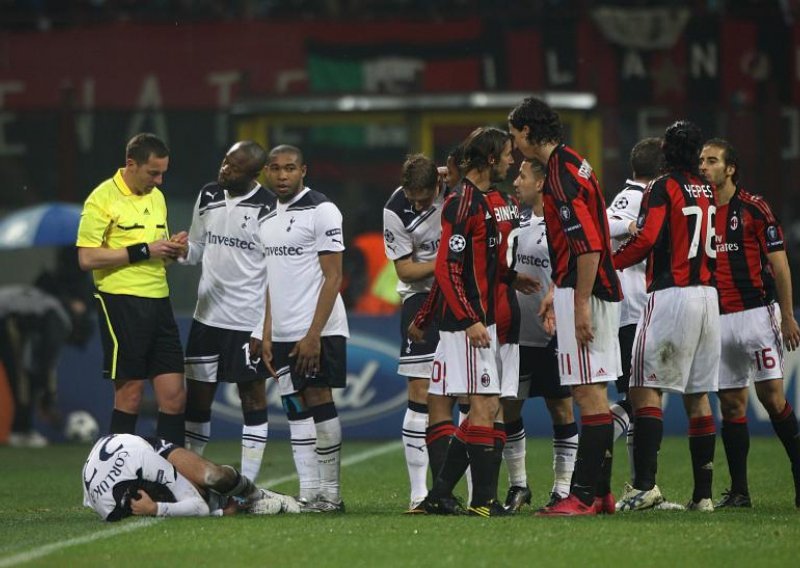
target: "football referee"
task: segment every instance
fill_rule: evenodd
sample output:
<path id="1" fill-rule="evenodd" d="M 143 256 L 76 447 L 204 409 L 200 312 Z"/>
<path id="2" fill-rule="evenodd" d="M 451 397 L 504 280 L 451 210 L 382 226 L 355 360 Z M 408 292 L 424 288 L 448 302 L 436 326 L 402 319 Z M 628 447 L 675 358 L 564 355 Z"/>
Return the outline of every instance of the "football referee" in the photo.
<path id="1" fill-rule="evenodd" d="M 125 166 L 95 188 L 84 203 L 77 239 L 80 268 L 93 271 L 104 357 L 103 375 L 114 383 L 114 405 L 109 432 L 134 434 L 146 378 L 151 380 L 158 405 L 157 436 L 183 447 L 185 395 L 182 349 L 169 297 L 165 266 L 185 250 L 187 238 L 185 231 L 169 239 L 165 198 L 158 188 L 168 167 L 169 151 L 165 143 L 153 134 L 142 133 L 133 137 L 127 144 Z"/>

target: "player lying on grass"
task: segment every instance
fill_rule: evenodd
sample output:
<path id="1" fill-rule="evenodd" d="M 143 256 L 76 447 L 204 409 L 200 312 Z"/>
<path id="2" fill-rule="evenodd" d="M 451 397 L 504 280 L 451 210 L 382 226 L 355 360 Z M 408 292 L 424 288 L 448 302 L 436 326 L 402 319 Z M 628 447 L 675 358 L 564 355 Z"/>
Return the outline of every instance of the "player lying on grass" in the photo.
<path id="1" fill-rule="evenodd" d="M 84 492 L 84 505 L 93 509 L 104 520 L 112 522 L 134 515 L 170 517 L 179 516 L 219 516 L 233 514 L 240 511 L 256 514 L 299 513 L 299 504 L 291 497 L 259 488 L 231 466 L 216 464 L 164 440 L 148 439 L 129 434 L 112 434 L 99 439 L 90 452 L 82 473 Z"/>

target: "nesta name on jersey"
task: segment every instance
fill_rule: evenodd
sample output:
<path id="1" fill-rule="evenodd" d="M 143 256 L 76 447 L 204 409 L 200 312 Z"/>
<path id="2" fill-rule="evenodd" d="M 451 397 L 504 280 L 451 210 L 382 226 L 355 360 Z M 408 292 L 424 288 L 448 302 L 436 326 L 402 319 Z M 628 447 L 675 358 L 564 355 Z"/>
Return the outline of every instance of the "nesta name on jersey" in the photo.
<path id="1" fill-rule="evenodd" d="M 696 198 L 697 197 L 704 196 L 708 198 L 713 198 L 713 194 L 709 185 L 684 184 L 683 187 L 684 191 L 689 195 Z"/>
<path id="2" fill-rule="evenodd" d="M 247 241 L 236 237 L 232 237 L 225 235 L 219 235 L 215 234 L 210 231 L 206 231 L 206 244 L 213 244 L 222 245 L 234 248 L 254 250 L 256 246 L 253 241 Z"/>

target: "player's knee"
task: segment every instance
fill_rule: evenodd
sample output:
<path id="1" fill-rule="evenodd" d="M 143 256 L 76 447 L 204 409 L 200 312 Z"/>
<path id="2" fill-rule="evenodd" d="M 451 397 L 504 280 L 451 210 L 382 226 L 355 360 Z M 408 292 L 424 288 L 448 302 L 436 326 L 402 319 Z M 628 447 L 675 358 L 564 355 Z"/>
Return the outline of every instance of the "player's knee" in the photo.
<path id="1" fill-rule="evenodd" d="M 211 463 L 206 463 L 205 470 L 203 478 L 204 483 L 207 488 L 219 491 L 224 487 L 228 487 L 231 483 L 235 482 L 236 474 L 236 470 L 230 466 L 222 465 L 222 466 Z"/>
<path id="2" fill-rule="evenodd" d="M 408 397 L 409 401 L 425 404 L 427 402 L 428 388 L 428 380 L 421 378 L 413 378 L 408 380 Z"/>
<path id="3" fill-rule="evenodd" d="M 570 397 L 563 399 L 546 399 L 546 405 L 550 413 L 553 424 L 565 424 L 574 422 L 574 416 Z"/>
<path id="4" fill-rule="evenodd" d="M 240 383 L 238 388 L 243 411 L 250 412 L 263 409 L 267 407 L 266 392 L 264 386 L 264 381 L 255 381 L 248 383 Z"/>

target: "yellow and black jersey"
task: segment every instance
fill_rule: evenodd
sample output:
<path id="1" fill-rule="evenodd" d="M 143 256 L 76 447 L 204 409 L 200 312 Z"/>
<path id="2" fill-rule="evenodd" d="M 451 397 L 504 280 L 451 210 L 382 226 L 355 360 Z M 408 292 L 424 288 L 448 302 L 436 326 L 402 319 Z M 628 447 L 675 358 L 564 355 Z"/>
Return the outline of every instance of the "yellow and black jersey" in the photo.
<path id="1" fill-rule="evenodd" d="M 164 195 L 157 187 L 145 195 L 138 195 L 132 192 L 123 179 L 121 168 L 114 176 L 98 185 L 85 201 L 81 216 L 76 245 L 87 248 L 100 247 L 112 249 L 120 249 L 138 243 L 149 243 L 156 240 L 168 238 L 167 211 Z M 169 296 L 164 259 L 155 258 L 129 265 L 93 270 L 94 283 L 100 291 L 112 294 L 124 294 L 152 298 L 161 298 Z"/>

